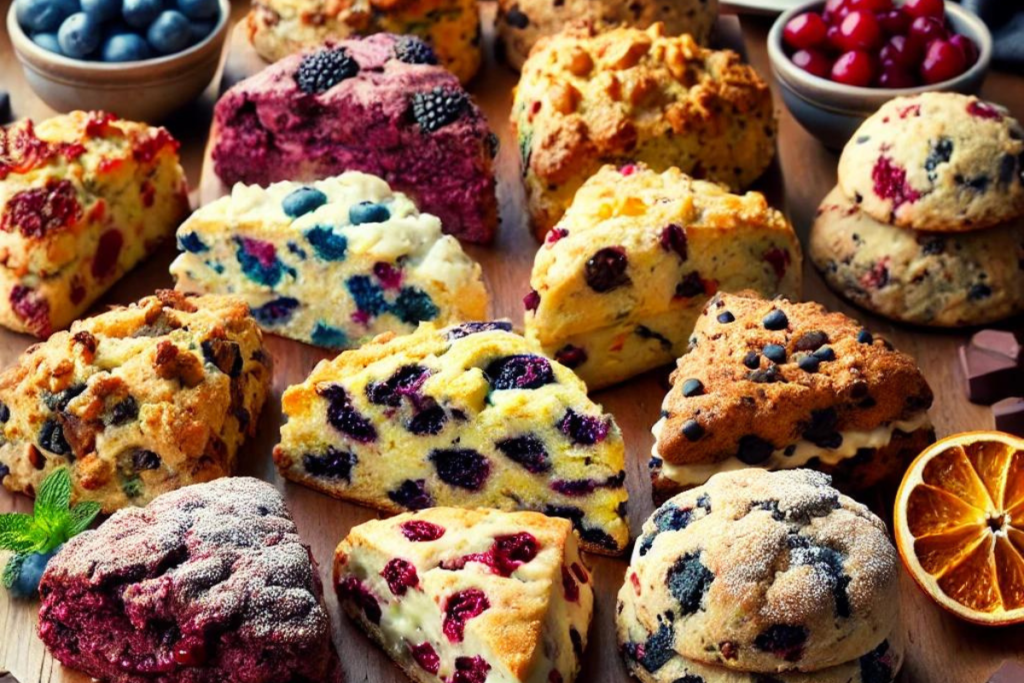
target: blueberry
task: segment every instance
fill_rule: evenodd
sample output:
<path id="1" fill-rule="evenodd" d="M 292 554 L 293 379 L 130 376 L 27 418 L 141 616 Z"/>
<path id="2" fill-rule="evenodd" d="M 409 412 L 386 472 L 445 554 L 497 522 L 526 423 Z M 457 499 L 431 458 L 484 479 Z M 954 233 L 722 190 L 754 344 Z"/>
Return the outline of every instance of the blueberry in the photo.
<path id="1" fill-rule="evenodd" d="M 791 536 L 791 560 L 793 564 L 812 566 L 825 575 L 826 583 L 831 586 L 836 608 L 836 615 L 842 618 L 848 618 L 851 613 L 851 607 L 847 590 L 852 578 L 845 574 L 842 557 L 839 552 L 831 548 L 811 544 L 804 536 Z"/>
<path id="2" fill-rule="evenodd" d="M 425 480 L 406 480 L 396 489 L 388 492 L 388 497 L 391 501 L 408 509 L 413 510 L 418 510 L 432 507 L 434 503 L 432 498 L 425 488 Z"/>
<path id="3" fill-rule="evenodd" d="M 857 335 L 857 342 L 864 344 L 873 344 L 873 335 L 869 331 L 865 329 L 861 329 Z"/>
<path id="4" fill-rule="evenodd" d="M 426 292 L 413 287 L 404 287 L 395 301 L 390 308 L 391 312 L 403 322 L 407 324 L 413 324 L 432 320 L 439 315 L 440 310 Z"/>
<path id="5" fill-rule="evenodd" d="M 62 54 L 58 39 L 57 34 L 53 33 L 35 33 L 31 39 L 35 44 L 44 49 L 57 54 Z"/>
<path id="6" fill-rule="evenodd" d="M 214 21 L 192 21 L 190 24 L 190 44 L 195 44 L 200 42 L 212 33 L 216 25 Z"/>
<path id="7" fill-rule="evenodd" d="M 778 309 L 774 309 L 764 317 L 762 322 L 765 329 L 776 331 L 786 329 L 788 325 L 788 318 L 784 312 Z"/>
<path id="8" fill-rule="evenodd" d="M 573 369 L 578 367 L 587 361 L 588 356 L 584 348 L 568 344 L 558 350 L 555 354 L 555 360 L 569 368 Z"/>
<path id="9" fill-rule="evenodd" d="M 292 191 L 282 201 L 282 209 L 286 215 L 296 218 L 316 210 L 317 209 L 327 203 L 328 199 L 325 193 L 314 188 L 304 186 Z"/>
<path id="10" fill-rule="evenodd" d="M 29 599 L 37 597 L 39 584 L 49 561 L 61 549 L 59 547 L 47 553 L 32 553 L 25 556 L 21 561 L 20 569 L 10 589 L 11 595 L 18 598 Z"/>
<path id="11" fill-rule="evenodd" d="M 704 394 L 704 386 L 700 380 L 691 377 L 683 382 L 681 390 L 684 397 L 696 397 Z"/>
<path id="12" fill-rule="evenodd" d="M 290 319 L 299 305 L 298 300 L 290 297 L 280 297 L 252 310 L 253 315 L 261 326 L 268 327 L 279 325 L 287 324 Z"/>
<path id="13" fill-rule="evenodd" d="M 752 371 L 748 376 L 748 380 L 757 383 L 766 383 L 785 382 L 785 378 L 777 365 L 771 365 L 767 368 L 762 370 L 760 369 Z"/>
<path id="14" fill-rule="evenodd" d="M 366 397 L 372 404 L 393 407 L 399 407 L 403 396 L 417 397 L 421 387 L 432 372 L 427 368 L 417 365 L 404 365 L 385 381 L 375 381 L 367 384 L 365 390 Z"/>
<path id="15" fill-rule="evenodd" d="M 659 532 L 677 531 L 685 529 L 689 525 L 692 520 L 693 509 L 683 509 L 671 504 L 668 504 L 656 512 L 653 518 L 653 522 Z"/>
<path id="16" fill-rule="evenodd" d="M 366 201 L 353 205 L 349 210 L 349 220 L 351 224 L 358 225 L 372 223 L 383 223 L 389 220 L 391 215 L 389 209 L 382 204 Z"/>
<path id="17" fill-rule="evenodd" d="M 665 351 L 671 351 L 673 346 L 671 341 L 666 337 L 660 333 L 644 325 L 638 325 L 634 331 L 640 338 L 657 341 Z"/>
<path id="18" fill-rule="evenodd" d="M 448 419 L 446 412 L 440 405 L 435 403 L 418 411 L 416 414 L 405 426 L 409 432 L 418 436 L 431 435 L 436 435 L 442 431 Z"/>
<path id="19" fill-rule="evenodd" d="M 43 449 L 58 455 L 73 457 L 71 447 L 65 439 L 61 425 L 56 419 L 50 418 L 45 421 L 42 426 L 39 433 L 39 446 Z"/>
<path id="20" fill-rule="evenodd" d="M 48 33 L 56 31 L 66 19 L 80 9 L 77 0 L 15 0 L 17 20 L 23 28 L 32 33 L 39 32 Z"/>
<path id="21" fill-rule="evenodd" d="M 678 559 L 668 572 L 666 579 L 669 591 L 680 605 L 683 616 L 692 614 L 698 610 L 704 597 L 714 580 L 714 575 L 701 563 L 698 552 L 691 552 Z"/>
<path id="22" fill-rule="evenodd" d="M 130 33 L 108 35 L 101 46 L 100 59 L 105 62 L 128 62 L 148 59 L 152 54 L 148 43 L 140 36 Z M 190 232 L 188 236 L 198 240 L 194 233 Z"/>
<path id="23" fill-rule="evenodd" d="M 968 299 L 971 301 L 977 301 L 989 298 L 992 294 L 992 290 L 990 286 L 983 284 L 976 284 L 971 286 L 968 292 Z"/>
<path id="24" fill-rule="evenodd" d="M 838 421 L 838 415 L 834 408 L 815 410 L 811 412 L 810 421 L 804 429 L 802 437 L 821 448 L 828 449 L 835 449 L 841 446 L 843 438 L 837 429 Z"/>
<path id="25" fill-rule="evenodd" d="M 687 274 L 677 285 L 675 291 L 675 297 L 680 298 L 691 298 L 700 296 L 706 293 L 705 283 L 697 271 L 694 271 Z"/>
<path id="26" fill-rule="evenodd" d="M 353 298 L 358 310 L 364 314 L 371 316 L 377 316 L 384 312 L 389 306 L 384 298 L 382 288 L 372 282 L 371 277 L 359 275 L 349 278 L 346 282 L 346 287 Z"/>
<path id="27" fill-rule="evenodd" d="M 286 269 L 276 255 L 276 249 L 273 243 L 244 237 L 234 237 L 237 244 L 236 257 L 242 271 L 249 279 L 258 284 L 274 287 L 279 283 Z"/>
<path id="28" fill-rule="evenodd" d="M 830 362 L 836 360 L 836 355 L 833 349 L 828 346 L 824 346 L 814 351 L 812 355 L 823 362 Z"/>
<path id="29" fill-rule="evenodd" d="M 688 441 L 693 442 L 699 440 L 704 435 L 705 431 L 703 427 L 694 419 L 688 419 L 683 425 L 682 432 Z"/>
<path id="30" fill-rule="evenodd" d="M 164 55 L 176 53 L 187 47 L 191 40 L 191 31 L 187 16 L 175 10 L 168 10 L 162 12 L 149 27 L 146 34 L 148 41 L 155 51 Z"/>
<path id="31" fill-rule="evenodd" d="M 609 430 L 609 422 L 601 417 L 596 417 L 580 414 L 569 408 L 558 425 L 561 432 L 570 438 L 573 443 L 579 445 L 593 445 L 602 441 L 607 437 Z"/>
<path id="32" fill-rule="evenodd" d="M 600 293 L 606 293 L 619 287 L 631 284 L 631 279 L 626 272 L 628 264 L 625 249 L 621 247 L 608 247 L 599 250 L 586 262 L 584 270 L 584 278 L 588 286 L 594 291 Z"/>
<path id="33" fill-rule="evenodd" d="M 555 382 L 553 372 L 549 361 L 543 357 L 527 354 L 522 354 L 500 358 L 491 362 L 484 371 L 494 390 L 529 389 L 535 389 Z"/>
<path id="34" fill-rule="evenodd" d="M 662 249 L 666 251 L 675 251 L 684 262 L 688 257 L 688 246 L 687 239 L 684 228 L 675 224 L 670 224 L 661 231 L 659 238 L 659 242 Z"/>
<path id="35" fill-rule="evenodd" d="M 530 472 L 535 474 L 549 471 L 551 467 L 551 461 L 543 443 L 537 437 L 530 435 L 507 438 L 497 442 L 496 446 L 506 457 L 520 465 Z"/>
<path id="36" fill-rule="evenodd" d="M 377 440 L 377 432 L 371 422 L 363 416 L 353 407 L 345 389 L 339 385 L 330 385 L 318 390 L 318 393 L 328 401 L 327 419 L 331 426 L 355 441 L 362 443 L 368 443 Z"/>
<path id="37" fill-rule="evenodd" d="M 771 361 L 780 364 L 786 362 L 786 351 L 783 346 L 775 344 L 767 344 L 762 350 L 763 355 Z"/>
<path id="38" fill-rule="evenodd" d="M 731 323 L 735 321 L 735 317 L 730 311 L 726 311 L 717 315 L 717 321 L 722 324 L 727 324 Z"/>
<path id="39" fill-rule="evenodd" d="M 829 341 L 828 336 L 824 331 L 811 331 L 801 335 L 796 341 L 794 345 L 795 350 L 800 351 L 815 351 Z"/>
<path id="40" fill-rule="evenodd" d="M 512 332 L 512 325 L 508 322 L 499 321 L 497 322 L 474 322 L 464 323 L 448 328 L 446 332 L 446 336 L 447 340 L 452 341 L 466 337 L 475 334 L 490 331 L 499 331 Z"/>
<path id="41" fill-rule="evenodd" d="M 4 424 L 8 422 L 11 416 L 11 412 L 8 406 L 4 403 L 0 401 L 0 424 Z"/>
<path id="42" fill-rule="evenodd" d="M 819 369 L 821 360 L 816 355 L 808 355 L 801 357 L 798 361 L 798 367 L 808 373 L 816 373 Z"/>
<path id="43" fill-rule="evenodd" d="M 939 137 L 937 140 L 932 142 L 932 147 L 928 156 L 925 161 L 924 167 L 930 181 L 934 182 L 937 176 L 935 172 L 939 165 L 949 162 L 953 151 L 953 141 L 947 137 Z"/>
<path id="44" fill-rule="evenodd" d="M 748 368 L 754 370 L 758 369 L 760 366 L 760 356 L 754 351 L 749 351 L 744 357 L 743 364 Z"/>
<path id="45" fill-rule="evenodd" d="M 138 404 L 130 394 L 120 401 L 114 404 L 110 410 L 109 415 L 104 416 L 103 421 L 105 426 L 119 426 L 137 418 L 138 414 Z"/>
<path id="46" fill-rule="evenodd" d="M 877 648 L 860 658 L 861 680 L 865 683 L 890 683 L 894 677 L 892 667 L 893 659 L 888 641 L 883 641 Z"/>
<path id="47" fill-rule="evenodd" d="M 740 461 L 748 465 L 754 465 L 762 463 L 770 457 L 775 449 L 771 443 L 755 435 L 744 435 L 739 442 L 739 446 L 736 456 Z"/>
<path id="48" fill-rule="evenodd" d="M 101 24 L 81 11 L 70 16 L 62 23 L 58 32 L 58 40 L 62 53 L 70 57 L 81 59 L 93 52 L 99 47 L 101 39 Z"/>
<path id="49" fill-rule="evenodd" d="M 490 474 L 490 464 L 486 457 L 474 450 L 461 448 L 437 449 L 430 453 L 429 458 L 434 464 L 439 478 L 449 485 L 473 491 L 478 490 L 483 486 Z"/>
<path id="50" fill-rule="evenodd" d="M 317 256 L 321 259 L 327 261 L 345 261 L 348 246 L 346 237 L 329 227 L 317 225 L 305 232 L 306 239 L 312 246 Z"/>
<path id="51" fill-rule="evenodd" d="M 209 247 L 204 243 L 197 233 L 191 232 L 178 235 L 177 239 L 179 248 L 191 253 L 200 253 L 208 251 Z"/>
<path id="52" fill-rule="evenodd" d="M 123 0 L 122 12 L 122 16 L 129 25 L 137 29 L 144 30 L 159 16 L 163 8 L 163 0 Z"/>
<path id="53" fill-rule="evenodd" d="M 349 344 L 349 340 L 344 331 L 340 329 L 319 321 L 318 320 L 311 333 L 311 342 L 315 345 L 323 347 L 339 349 L 346 348 Z"/>
<path id="54" fill-rule="evenodd" d="M 95 20 L 102 23 L 111 21 L 120 17 L 121 13 L 121 0 L 81 0 L 81 10 Z"/>
<path id="55" fill-rule="evenodd" d="M 219 7 L 217 0 L 176 0 L 177 7 L 181 13 L 191 19 L 210 19 L 218 15 Z"/>
<path id="56" fill-rule="evenodd" d="M 790 662 L 798 661 L 802 657 L 804 645 L 809 634 L 806 627 L 781 624 L 771 626 L 756 636 L 754 643 L 755 647 L 766 652 L 770 652 L 776 656 Z"/>
<path id="57" fill-rule="evenodd" d="M 629 644 L 626 649 L 628 655 L 635 660 L 647 671 L 653 673 L 661 669 L 675 656 L 674 646 L 674 635 L 670 625 L 662 623 L 657 631 L 649 636 L 646 642 L 641 645 Z"/>
<path id="58" fill-rule="evenodd" d="M 160 469 L 161 464 L 161 459 L 158 454 L 152 451 L 144 449 L 136 449 L 131 453 L 132 468 L 136 471 Z"/>
<path id="59" fill-rule="evenodd" d="M 312 476 L 336 479 L 344 479 L 347 483 L 351 481 L 351 468 L 359 462 L 356 455 L 350 452 L 337 449 L 333 447 L 328 447 L 325 453 L 319 454 L 307 454 L 303 456 L 303 468 Z"/>
<path id="60" fill-rule="evenodd" d="M 55 393 L 51 393 L 44 390 L 41 395 L 41 399 L 46 406 L 52 411 L 64 411 L 72 400 L 84 392 L 87 387 L 84 383 L 77 383 L 70 386 L 61 391 Z"/>

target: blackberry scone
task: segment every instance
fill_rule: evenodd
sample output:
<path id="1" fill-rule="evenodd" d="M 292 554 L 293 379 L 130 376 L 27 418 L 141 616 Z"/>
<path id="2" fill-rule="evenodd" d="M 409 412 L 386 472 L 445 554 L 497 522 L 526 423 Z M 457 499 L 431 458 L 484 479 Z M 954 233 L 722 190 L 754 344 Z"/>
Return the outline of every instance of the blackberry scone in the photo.
<path id="1" fill-rule="evenodd" d="M 488 681 L 533 683 L 572 682 L 579 670 L 593 610 L 593 591 L 589 573 L 580 556 L 570 521 L 535 513 L 437 508 L 373 521 L 355 527 L 336 549 L 333 580 L 343 609 L 396 661 L 412 680 L 422 683 L 481 683 Z"/>
<path id="2" fill-rule="evenodd" d="M 745 188 L 762 174 L 773 158 L 776 124 L 769 87 L 751 67 L 741 63 L 737 53 L 704 49 L 689 35 L 669 36 L 660 22 L 645 30 L 623 27 L 601 32 L 594 26 L 575 27 L 539 41 L 525 64 L 514 97 L 511 120 L 517 137 L 528 206 L 534 232 L 539 239 L 558 222 L 580 186 L 606 163 L 618 165 L 642 161 L 659 173 L 673 166 L 694 177 L 723 182 L 735 190 Z"/>
<path id="3" fill-rule="evenodd" d="M 802 258 L 800 243 L 789 222 L 758 193 L 735 196 L 716 184 L 692 179 L 673 168 L 659 174 L 640 164 L 618 168 L 606 165 L 580 188 L 572 204 L 535 256 L 525 318 L 526 336 L 538 342 L 547 354 L 573 369 L 593 391 L 674 361 L 685 352 L 695 320 L 715 291 L 752 289 L 768 297 L 778 294 L 795 299 L 800 293 Z"/>
<path id="4" fill-rule="evenodd" d="M 174 291 L 158 291 L 156 295 L 75 323 L 72 328 L 26 350 L 15 365 L 0 375 L 0 476 L 6 489 L 33 494 L 53 468 L 70 466 L 74 500 L 98 501 L 106 514 L 126 506 L 145 505 L 166 491 L 232 474 L 243 439 L 255 434 L 256 423 L 270 387 L 271 361 L 262 344 L 262 335 L 243 300 L 222 296 L 187 297 Z"/>
<path id="5" fill-rule="evenodd" d="M 180 291 L 230 293 L 245 299 L 263 329 L 323 347 L 350 349 L 383 332 L 411 333 L 421 321 L 444 323 L 481 319 L 487 316 L 487 296 L 479 266 L 467 256 L 455 238 L 443 234 L 437 217 L 420 213 L 406 195 L 392 192 L 385 181 L 366 174 L 352 172 L 306 185 L 283 181 L 266 188 L 237 184 L 230 194 L 196 211 L 178 230 L 178 246 L 184 251 L 170 267 Z"/>
<path id="6" fill-rule="evenodd" d="M 118 119 L 107 113 L 76 111 L 35 124 L 28 118 L 0 129 L 0 325 L 43 338 L 66 327 L 127 272 L 169 238 L 189 210 L 186 182 L 178 157 L 178 142 L 164 129 Z"/>
<path id="7" fill-rule="evenodd" d="M 341 668 L 331 641 L 331 628 L 315 561 L 300 537 L 280 494 L 269 484 L 252 478 L 230 478 L 188 487 L 159 496 L 146 507 L 119 511 L 97 529 L 72 538 L 49 563 L 40 585 L 39 637 L 58 661 L 98 679 L 118 683 L 221 683 L 227 681 L 254 683 L 341 683 Z"/>
<path id="8" fill-rule="evenodd" d="M 793 303 L 785 299 L 765 300 L 750 292 L 737 294 L 719 293 L 709 302 L 697 322 L 688 352 L 679 359 L 662 406 L 662 416 L 653 429 L 656 439 L 650 464 L 655 497 L 660 500 L 703 482 L 717 472 L 747 468 L 790 469 L 808 466 L 833 474 L 840 488 L 860 491 L 901 476 L 907 463 L 935 438 L 927 411 L 934 396 L 914 360 L 841 313 L 830 313 L 818 303 Z"/>
<path id="9" fill-rule="evenodd" d="M 340 498 L 392 512 L 437 506 L 486 507 L 508 510 L 533 510 L 572 520 L 587 551 L 620 554 L 628 541 L 623 439 L 614 419 L 586 397 L 586 386 L 566 367 L 543 356 L 538 346 L 512 332 L 507 322 L 477 322 L 441 329 L 426 323 L 410 336 L 384 335 L 362 347 L 318 364 L 304 383 L 286 389 L 281 405 L 287 419 L 273 457 L 282 476 Z"/>
<path id="10" fill-rule="evenodd" d="M 403 49 L 409 39 L 387 34 L 378 34 L 365 38 L 331 43 L 315 51 L 284 58 L 231 88 L 219 100 L 215 109 L 212 156 L 216 173 L 229 187 L 239 182 L 264 186 L 283 180 L 305 182 L 358 170 L 382 178 L 394 189 L 409 195 L 421 211 L 439 217 L 445 232 L 466 241 L 484 243 L 494 239 L 498 218 L 492 161 L 497 152 L 497 139 L 489 129 L 485 117 L 453 75 L 440 66 L 430 64 L 422 50 Z"/>

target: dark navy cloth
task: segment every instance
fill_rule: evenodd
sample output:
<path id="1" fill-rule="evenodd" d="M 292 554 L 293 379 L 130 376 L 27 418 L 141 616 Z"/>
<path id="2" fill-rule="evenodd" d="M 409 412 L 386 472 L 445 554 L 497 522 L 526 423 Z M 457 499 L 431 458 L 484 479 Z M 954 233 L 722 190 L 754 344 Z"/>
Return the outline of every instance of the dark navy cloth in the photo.
<path id="1" fill-rule="evenodd" d="M 1024 69 L 1024 0 L 960 0 L 963 6 L 979 15 L 990 28 L 994 39 L 994 61 L 1003 67 Z"/>

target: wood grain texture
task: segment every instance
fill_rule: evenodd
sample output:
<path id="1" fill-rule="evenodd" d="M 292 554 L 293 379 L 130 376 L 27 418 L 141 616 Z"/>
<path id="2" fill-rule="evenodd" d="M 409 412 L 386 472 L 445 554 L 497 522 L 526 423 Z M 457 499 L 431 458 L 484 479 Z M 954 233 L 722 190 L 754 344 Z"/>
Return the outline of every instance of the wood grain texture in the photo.
<path id="1" fill-rule="evenodd" d="M 527 230 L 515 143 L 507 122 L 516 76 L 491 60 L 470 88 L 502 140 L 498 161 L 500 211 L 503 219 L 499 242 L 491 248 L 472 247 L 468 251 L 481 262 L 494 299 L 493 314 L 522 324 L 521 296 L 527 291 L 530 267 L 537 246 Z M 288 385 L 302 380 L 317 361 L 330 355 L 324 351 L 269 335 L 267 343 L 276 360 L 273 395 L 261 419 L 259 434 L 241 451 L 242 473 L 272 481 L 285 496 L 304 538 L 310 543 L 327 586 L 333 548 L 352 525 L 378 516 L 374 511 L 344 503 L 279 479 L 269 456 L 279 436 L 281 391 Z M 908 664 L 900 680 L 906 683 L 981 683 L 1007 658 L 1022 657 L 1024 629 L 985 630 L 962 623 L 940 611 L 903 576 L 903 623 L 909 642 Z M 992 426 L 988 410 L 970 405 L 964 398 L 953 369 L 954 349 L 964 335 L 899 328 L 844 305 L 828 292 L 818 276 L 808 269 L 804 295 L 851 314 L 892 339 L 898 347 L 916 355 L 938 397 L 932 414 L 940 434 Z M 786 208 L 803 238 L 818 202 L 834 184 L 836 159 L 800 128 L 777 102 L 781 123 L 779 164 L 761 186 L 776 205 Z M 647 462 L 652 440 L 649 429 L 656 419 L 667 384 L 667 368 L 593 396 L 615 415 L 626 437 L 631 527 L 635 533 L 651 510 Z M 63 669 L 49 657 L 34 634 L 35 604 L 13 603 L 0 590 L 0 668 L 12 671 L 22 683 L 81 683 L 88 677 Z M 590 556 L 598 598 L 581 683 L 609 683 L 629 680 L 616 648 L 613 623 L 615 595 L 623 578 L 626 561 Z M 408 679 L 346 619 L 341 618 L 332 591 L 327 597 L 347 682 L 399 683 Z M 128 302 L 170 282 L 166 269 L 174 251 L 167 249 L 128 277 L 100 304 Z M 196 179 L 212 99 L 210 92 L 196 110 L 170 125 L 184 139 L 183 154 L 190 179 Z M 1024 78 L 992 74 L 986 93 L 1024 117 Z M 236 30 L 225 68 L 225 82 L 232 82 L 262 66 Z M 764 45 L 768 23 L 745 20 L 744 31 L 750 59 L 766 77 L 769 71 Z M 31 102 L 19 73 L 13 77 L 16 113 L 46 116 L 45 106 Z M 0 367 L 9 364 L 31 339 L 0 331 Z M 226 191 L 206 165 L 198 191 L 200 202 L 210 201 Z M 30 501 L 0 491 L 0 510 L 30 510 Z M 720 41 L 733 45 L 740 39 L 736 19 L 723 18 Z M 15 66 L 5 36 L 0 36 L 0 65 L 8 75 Z M 875 507 L 884 516 L 890 497 Z M 485 17 L 494 10 L 486 4 Z"/>

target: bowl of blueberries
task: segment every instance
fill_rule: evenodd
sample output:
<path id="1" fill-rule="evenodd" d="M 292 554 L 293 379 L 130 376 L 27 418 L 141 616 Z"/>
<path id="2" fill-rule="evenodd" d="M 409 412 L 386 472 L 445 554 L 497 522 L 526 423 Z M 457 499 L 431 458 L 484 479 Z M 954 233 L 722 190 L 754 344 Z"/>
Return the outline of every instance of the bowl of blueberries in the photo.
<path id="1" fill-rule="evenodd" d="M 938 89 L 973 94 L 979 90 L 992 58 L 992 36 L 982 20 L 959 5 L 941 0 L 816 0 L 794 8 L 778 17 L 768 37 L 769 58 L 784 102 L 801 125 L 831 149 L 841 149 L 864 120 L 891 98 Z"/>
<path id="2" fill-rule="evenodd" d="M 230 0 L 14 0 L 7 18 L 8 33 L 30 86 L 43 101 L 61 113 L 77 109 L 110 111 L 126 119 L 155 123 L 199 96 L 212 80 L 218 68 L 230 14 Z"/>

